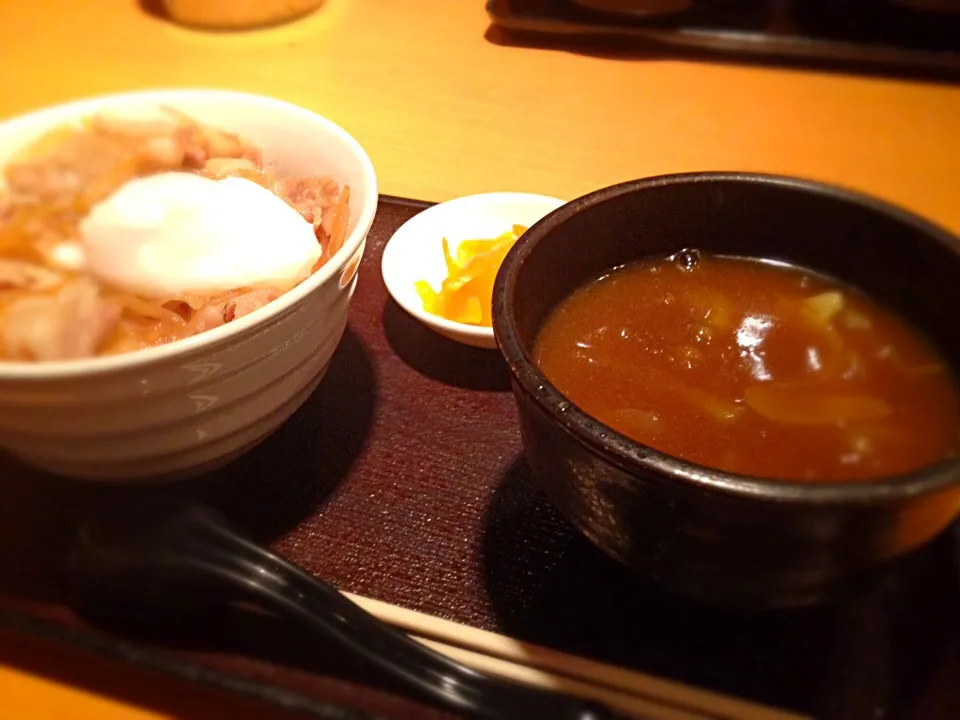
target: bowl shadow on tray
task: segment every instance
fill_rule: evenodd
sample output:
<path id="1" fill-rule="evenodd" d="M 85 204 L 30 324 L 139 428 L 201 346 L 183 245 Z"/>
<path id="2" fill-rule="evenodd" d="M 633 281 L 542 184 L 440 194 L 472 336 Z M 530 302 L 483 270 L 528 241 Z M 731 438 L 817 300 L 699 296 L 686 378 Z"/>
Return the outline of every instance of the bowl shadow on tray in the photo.
<path id="1" fill-rule="evenodd" d="M 951 645 L 960 646 L 960 567 L 957 563 L 960 526 L 923 552 L 869 580 L 837 606 L 787 611 L 747 612 L 702 605 L 661 591 L 598 550 L 561 517 L 538 487 L 525 460 L 517 458 L 494 493 L 485 518 L 481 561 L 485 588 L 500 632 L 523 640 L 659 676 L 831 720 L 874 718 L 874 709 L 910 705 Z"/>
<path id="2" fill-rule="evenodd" d="M 265 544 L 294 528 L 336 489 L 365 445 L 374 414 L 376 394 L 374 369 L 363 345 L 348 327 L 318 388 L 284 425 L 245 455 L 222 468 L 194 479 L 129 486 L 88 483 L 53 476 L 25 467 L 8 456 L 0 456 L 0 592 L 56 601 L 63 595 L 58 571 L 82 519 L 90 512 L 123 511 L 125 506 L 154 499 L 185 504 L 200 502 L 220 510 L 235 529 Z"/>
<path id="3" fill-rule="evenodd" d="M 394 300 L 388 298 L 383 311 L 383 325 L 387 340 L 392 350 L 409 366 L 421 374 L 443 383 L 465 389 L 485 391 L 504 391 L 510 388 L 509 372 L 498 350 L 471 347 L 439 335 L 404 311 Z"/>

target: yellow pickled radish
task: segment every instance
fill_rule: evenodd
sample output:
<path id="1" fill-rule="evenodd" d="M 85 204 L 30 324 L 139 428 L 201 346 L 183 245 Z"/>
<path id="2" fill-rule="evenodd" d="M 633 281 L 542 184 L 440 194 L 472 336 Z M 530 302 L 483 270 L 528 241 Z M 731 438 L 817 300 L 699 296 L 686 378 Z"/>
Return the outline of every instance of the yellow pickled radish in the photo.
<path id="1" fill-rule="evenodd" d="M 416 282 L 416 289 L 427 312 L 455 322 L 488 327 L 492 325 L 492 297 L 493 285 L 500 266 L 507 253 L 526 228 L 514 224 L 510 230 L 492 239 L 474 239 L 462 241 L 457 247 L 455 254 L 451 252 L 447 238 L 443 238 L 442 245 L 447 274 L 438 293 L 428 282 L 423 280 Z"/>

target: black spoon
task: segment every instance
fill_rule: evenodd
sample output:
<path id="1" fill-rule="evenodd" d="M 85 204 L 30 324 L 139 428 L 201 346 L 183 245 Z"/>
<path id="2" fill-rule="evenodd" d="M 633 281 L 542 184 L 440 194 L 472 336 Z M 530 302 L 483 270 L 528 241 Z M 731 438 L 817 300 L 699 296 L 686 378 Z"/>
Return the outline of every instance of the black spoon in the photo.
<path id="1" fill-rule="evenodd" d="M 606 707 L 571 697 L 501 680 L 469 669 L 428 648 L 372 616 L 330 586 L 311 577 L 293 565 L 232 531 L 216 511 L 205 507 L 176 508 L 150 505 L 107 514 L 82 525 L 68 565 L 72 604 L 77 611 L 90 618 L 142 617 L 149 612 L 173 613 L 232 604 L 253 606 L 295 622 L 327 639 L 334 639 L 348 652 L 380 668 L 418 696 L 458 714 L 484 718 L 555 718 L 559 720 L 611 720 L 621 717 Z"/>

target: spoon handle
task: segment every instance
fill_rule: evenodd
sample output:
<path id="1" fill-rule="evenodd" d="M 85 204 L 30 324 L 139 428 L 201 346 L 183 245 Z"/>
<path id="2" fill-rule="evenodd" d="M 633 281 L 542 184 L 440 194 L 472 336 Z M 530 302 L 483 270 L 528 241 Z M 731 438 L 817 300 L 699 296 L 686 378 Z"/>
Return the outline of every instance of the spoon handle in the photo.
<path id="1" fill-rule="evenodd" d="M 266 549 L 233 532 L 214 511 L 204 508 L 191 508 L 177 516 L 168 527 L 165 564 L 178 576 L 176 582 L 182 586 L 185 577 L 193 576 L 209 587 L 211 582 L 225 592 L 225 601 L 253 603 L 338 643 L 343 649 L 381 669 L 423 698 L 457 713 L 486 718 L 555 718 L 559 720 L 612 720 L 620 716 L 604 706 L 563 695 L 498 679 L 460 665 L 377 619 L 334 589 Z"/>

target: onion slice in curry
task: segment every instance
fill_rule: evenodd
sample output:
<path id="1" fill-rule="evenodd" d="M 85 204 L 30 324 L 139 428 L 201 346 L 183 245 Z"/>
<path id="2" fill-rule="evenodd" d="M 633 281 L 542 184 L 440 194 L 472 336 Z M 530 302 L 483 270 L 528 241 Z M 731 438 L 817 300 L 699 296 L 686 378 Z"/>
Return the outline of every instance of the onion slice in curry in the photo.
<path id="1" fill-rule="evenodd" d="M 781 384 L 764 384 L 747 387 L 744 396 L 745 404 L 764 418 L 791 425 L 823 425 L 857 421 L 880 420 L 892 414 L 892 407 L 884 400 L 866 395 L 850 395 L 819 392 L 806 386 Z"/>

